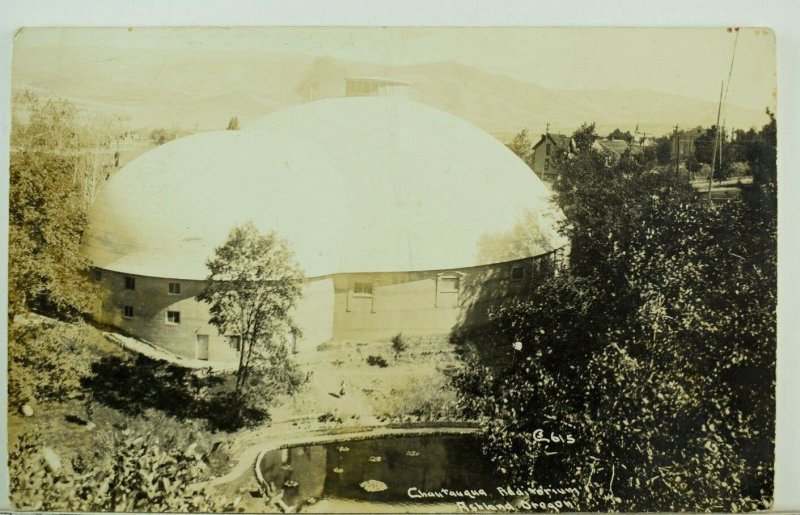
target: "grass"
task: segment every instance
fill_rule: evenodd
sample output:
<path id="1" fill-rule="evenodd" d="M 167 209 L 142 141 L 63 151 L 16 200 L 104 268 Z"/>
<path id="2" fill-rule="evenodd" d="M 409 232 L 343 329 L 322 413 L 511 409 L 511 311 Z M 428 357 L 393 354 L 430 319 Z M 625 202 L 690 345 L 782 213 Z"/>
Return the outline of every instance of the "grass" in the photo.
<path id="1" fill-rule="evenodd" d="M 164 445 L 184 446 L 199 441 L 202 447 L 215 449 L 208 474 L 219 477 L 232 468 L 233 458 L 246 448 L 282 434 L 333 432 L 380 424 L 443 420 L 451 416 L 447 408 L 455 398 L 441 371 L 457 361 L 449 344 L 430 345 L 408 344 L 401 361 L 393 360 L 394 351 L 390 342 L 332 342 L 319 351 L 295 355 L 294 359 L 309 380 L 294 396 L 281 398 L 268 417 L 255 418 L 250 426 L 233 430 L 225 430 L 219 422 L 221 407 L 214 395 L 229 388 L 230 375 L 207 376 L 128 353 L 106 339 L 100 330 L 86 325 L 86 344 L 92 360 L 90 376 L 83 380 L 81 389 L 63 401 L 34 404 L 35 415 L 26 418 L 11 406 L 8 421 L 9 446 L 13 448 L 20 435 L 36 427 L 41 433 L 45 444 L 51 446 L 65 462 L 106 448 L 111 440 L 109 435 L 126 428 L 138 434 L 155 434 Z M 235 490 L 228 484 L 221 492 L 248 496 L 248 476 L 237 482 Z M 369 355 L 384 356 L 389 364 L 385 369 L 367 364 Z M 319 416 L 329 413 L 334 422 L 320 422 Z M 96 425 L 92 428 L 86 425 L 89 418 Z M 90 418 L 86 408 L 88 403 L 92 406 Z"/>

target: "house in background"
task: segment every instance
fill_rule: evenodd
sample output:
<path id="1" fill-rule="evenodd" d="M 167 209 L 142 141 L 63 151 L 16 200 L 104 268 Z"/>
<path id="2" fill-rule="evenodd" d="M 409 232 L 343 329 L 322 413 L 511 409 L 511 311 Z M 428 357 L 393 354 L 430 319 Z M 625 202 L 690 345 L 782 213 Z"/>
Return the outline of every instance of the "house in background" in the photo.
<path id="1" fill-rule="evenodd" d="M 593 143 L 592 147 L 599 152 L 605 155 L 608 162 L 616 162 L 627 153 L 630 152 L 633 157 L 638 159 L 643 156 L 643 146 L 635 144 L 631 145 L 626 141 L 622 139 L 598 139 Z"/>
<path id="2" fill-rule="evenodd" d="M 558 177 L 559 171 L 555 165 L 554 159 L 559 149 L 568 152 L 575 151 L 575 141 L 570 137 L 562 134 L 544 133 L 541 138 L 533 147 L 533 156 L 531 160 L 531 166 L 535 174 L 543 180 L 548 181 L 553 181 Z"/>

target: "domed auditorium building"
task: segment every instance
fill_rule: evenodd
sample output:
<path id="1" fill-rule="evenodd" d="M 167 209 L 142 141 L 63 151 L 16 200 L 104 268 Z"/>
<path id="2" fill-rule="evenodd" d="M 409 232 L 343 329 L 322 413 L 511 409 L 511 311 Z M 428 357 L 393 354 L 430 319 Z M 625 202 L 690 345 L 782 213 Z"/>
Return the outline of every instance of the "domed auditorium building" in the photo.
<path id="1" fill-rule="evenodd" d="M 525 163 L 492 136 L 461 119 L 395 94 L 320 100 L 274 112 L 237 131 L 204 132 L 175 140 L 146 152 L 120 170 L 103 189 L 90 212 L 90 224 L 83 241 L 83 252 L 92 262 L 102 293 L 94 314 L 97 321 L 187 358 L 229 361 L 237 359 L 238 335 L 220 334 L 209 322 L 208 306 L 196 300 L 208 274 L 205 264 L 233 227 L 252 220 L 262 232 L 274 231 L 288 240 L 307 278 L 303 294 L 293 316 L 303 335 L 293 342 L 294 351 L 309 351 L 328 341 L 382 341 L 400 333 L 411 338 L 445 338 L 454 327 L 480 323 L 491 303 L 526 294 L 566 243 L 554 229 L 559 213 L 553 211 L 548 190 Z M 512 233 L 522 223 L 537 234 L 536 244 L 499 259 L 485 249 L 487 243 Z"/>

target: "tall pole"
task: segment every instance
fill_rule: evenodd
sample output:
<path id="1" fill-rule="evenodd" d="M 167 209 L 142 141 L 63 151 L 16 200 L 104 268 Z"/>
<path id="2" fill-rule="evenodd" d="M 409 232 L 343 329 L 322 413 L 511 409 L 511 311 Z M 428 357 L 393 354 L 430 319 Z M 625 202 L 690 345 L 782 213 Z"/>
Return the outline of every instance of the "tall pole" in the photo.
<path id="1" fill-rule="evenodd" d="M 708 182 L 708 189 L 707 196 L 709 204 L 711 204 L 711 197 L 712 179 L 716 163 L 717 145 L 718 138 L 716 136 L 719 131 L 719 127 L 720 113 L 722 104 L 724 81 L 722 81 L 720 92 L 720 98 L 718 106 L 718 111 L 716 124 L 715 128 L 714 149 L 713 147 L 712 160 L 711 171 L 709 175 Z"/>
<path id="2" fill-rule="evenodd" d="M 680 138 L 678 132 L 678 124 L 675 125 L 674 132 L 674 137 L 676 145 L 675 171 L 677 177 L 679 173 L 680 149 Z"/>
<path id="3" fill-rule="evenodd" d="M 721 172 L 723 166 L 723 152 L 724 142 L 726 134 L 726 121 L 723 117 L 722 127 L 719 144 L 719 167 Z"/>

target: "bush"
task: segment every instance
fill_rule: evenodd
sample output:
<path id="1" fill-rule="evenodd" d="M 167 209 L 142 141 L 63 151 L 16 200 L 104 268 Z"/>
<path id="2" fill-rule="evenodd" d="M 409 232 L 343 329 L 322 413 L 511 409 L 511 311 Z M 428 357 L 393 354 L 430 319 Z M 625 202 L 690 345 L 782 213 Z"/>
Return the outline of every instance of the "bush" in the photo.
<path id="1" fill-rule="evenodd" d="M 369 366 L 377 366 L 381 368 L 385 368 L 389 366 L 387 362 L 382 356 L 369 355 L 366 360 Z"/>
<path id="2" fill-rule="evenodd" d="M 158 438 L 148 435 L 140 436 L 128 430 L 105 435 L 113 444 L 113 452 L 96 457 L 96 462 L 82 457 L 74 460 L 72 466 L 61 460 L 61 467 L 55 469 L 46 462 L 41 437 L 35 433 L 25 433 L 9 456 L 9 469 L 11 501 L 17 509 L 44 511 L 148 511 L 197 512 L 232 511 L 236 503 L 228 503 L 223 497 L 213 497 L 202 489 L 196 491 L 192 484 L 203 480 L 207 474 L 206 455 L 199 452 L 195 443 L 183 449 L 161 445 Z"/>
<path id="3" fill-rule="evenodd" d="M 407 350 L 408 346 L 407 342 L 403 336 L 401 332 L 391 338 L 392 348 L 395 353 L 395 359 L 397 359 L 401 353 Z"/>
<path id="4" fill-rule="evenodd" d="M 569 268 L 538 285 L 530 299 L 493 310 L 488 327 L 463 354 L 464 365 L 453 377 L 465 416 L 484 419 L 484 450 L 499 463 L 509 482 L 549 484 L 568 482 L 582 486 L 579 511 L 746 511 L 770 508 L 773 491 L 777 230 L 770 188 L 752 201 L 736 199 L 718 207 L 699 202 L 684 180 L 666 170 L 648 173 L 624 162 L 608 169 L 590 150 L 565 162 L 556 190 L 569 223 L 562 228 L 571 241 Z M 532 438 L 536 429 L 574 437 L 568 449 Z M 547 459 L 547 451 L 558 452 L 558 459 Z"/>
<path id="5" fill-rule="evenodd" d="M 23 325 L 12 325 L 9 329 L 8 364 L 9 368 L 8 383 L 9 407 L 35 401 L 52 401 L 65 400 L 70 394 L 81 390 L 81 380 L 89 375 L 93 356 L 86 348 L 86 326 L 49 321 L 41 324 L 34 322 Z"/>

